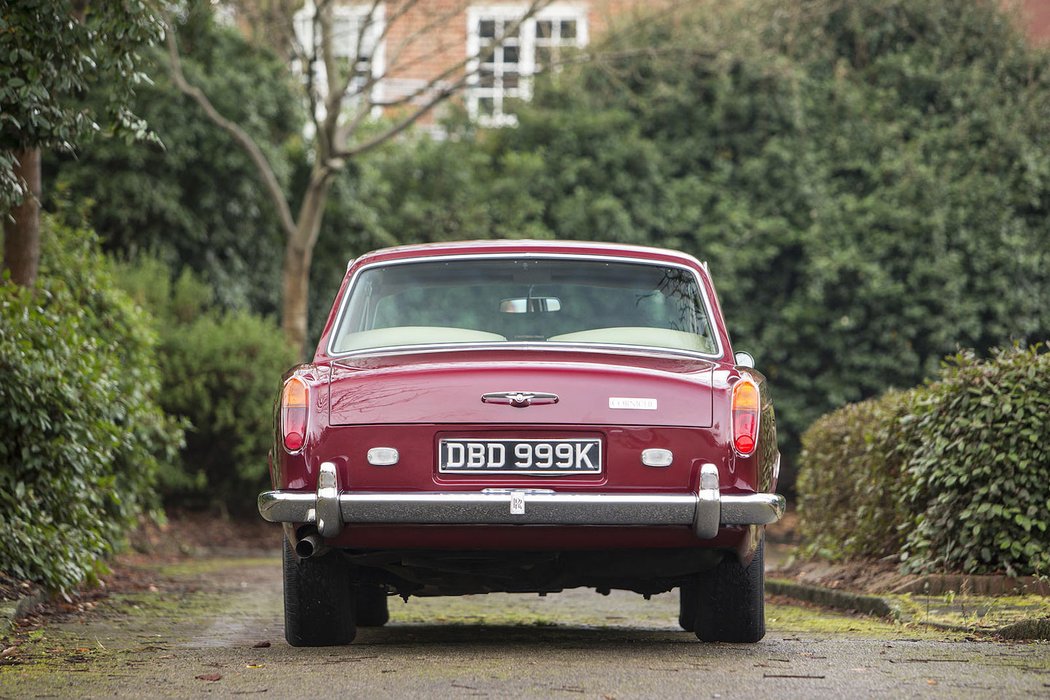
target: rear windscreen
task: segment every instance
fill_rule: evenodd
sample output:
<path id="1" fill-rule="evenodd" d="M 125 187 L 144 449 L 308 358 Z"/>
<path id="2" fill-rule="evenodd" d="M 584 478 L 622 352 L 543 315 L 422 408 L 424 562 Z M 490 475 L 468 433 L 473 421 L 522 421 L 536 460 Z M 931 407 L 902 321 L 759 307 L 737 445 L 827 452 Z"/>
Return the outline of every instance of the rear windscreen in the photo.
<path id="1" fill-rule="evenodd" d="M 426 344 L 531 343 L 643 346 L 713 354 L 717 352 L 704 299 L 694 271 L 673 266 L 578 259 L 475 259 L 466 257 L 441 261 L 388 264 L 365 269 L 356 278 L 337 325 L 331 348 L 333 353 Z"/>

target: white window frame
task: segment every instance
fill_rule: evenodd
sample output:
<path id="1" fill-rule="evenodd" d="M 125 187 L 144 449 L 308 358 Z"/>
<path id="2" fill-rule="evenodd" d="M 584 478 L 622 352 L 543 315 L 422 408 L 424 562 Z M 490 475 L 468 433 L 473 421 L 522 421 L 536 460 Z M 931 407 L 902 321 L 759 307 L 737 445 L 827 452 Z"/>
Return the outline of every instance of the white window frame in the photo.
<path id="1" fill-rule="evenodd" d="M 334 55 L 339 58 L 347 58 L 355 62 L 360 54 L 356 42 L 362 22 L 366 21 L 372 11 L 372 3 L 336 4 L 332 9 Z M 362 38 L 364 44 L 373 46 L 369 63 L 374 83 L 369 96 L 370 101 L 377 105 L 372 112 L 372 116 L 380 117 L 382 109 L 378 104 L 384 100 L 384 87 L 382 78 L 386 70 L 386 41 L 384 35 L 386 28 L 385 3 L 381 3 L 375 7 L 370 24 Z M 312 1 L 308 0 L 302 9 L 296 12 L 293 18 L 293 25 L 296 37 L 305 51 L 309 52 L 313 46 L 313 19 L 316 9 Z M 327 96 L 327 72 L 323 59 L 319 56 L 313 67 L 314 89 L 321 101 L 318 105 L 319 111 L 324 109 L 323 99 Z M 360 96 L 354 92 L 354 80 L 348 92 L 350 98 L 343 108 L 352 106 L 360 100 Z M 345 42 L 339 40 L 340 24 L 347 26 Z M 317 117 L 325 118 L 323 113 Z"/>
<path id="2" fill-rule="evenodd" d="M 471 5 L 467 13 L 467 54 L 469 58 L 466 69 L 468 73 L 465 103 L 471 119 L 485 126 L 512 126 L 517 124 L 516 118 L 503 110 L 503 101 L 507 97 L 499 92 L 500 88 L 483 88 L 479 86 L 479 79 L 481 40 L 479 29 L 480 22 L 484 20 L 495 20 L 510 24 L 521 19 L 528 11 L 528 4 Z M 588 13 L 586 4 L 557 1 L 545 7 L 521 23 L 519 30 L 518 98 L 528 101 L 532 96 L 532 77 L 537 73 L 536 56 L 536 26 L 538 21 L 553 21 L 574 20 L 576 25 L 575 47 L 582 48 L 588 43 Z M 481 98 L 491 96 L 495 99 L 491 116 L 480 114 L 479 104 Z M 571 46 L 565 42 L 559 46 Z"/>

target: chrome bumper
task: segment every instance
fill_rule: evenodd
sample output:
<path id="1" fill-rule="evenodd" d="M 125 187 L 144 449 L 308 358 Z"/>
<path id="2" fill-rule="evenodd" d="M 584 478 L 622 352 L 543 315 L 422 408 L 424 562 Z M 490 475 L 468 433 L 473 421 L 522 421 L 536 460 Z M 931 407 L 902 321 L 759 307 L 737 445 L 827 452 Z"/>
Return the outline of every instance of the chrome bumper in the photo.
<path id="1" fill-rule="evenodd" d="M 317 492 L 267 491 L 258 496 L 258 508 L 263 518 L 269 522 L 315 523 L 322 537 L 335 537 L 345 524 L 445 524 L 608 526 L 691 526 L 699 539 L 715 538 L 720 526 L 766 525 L 779 520 L 785 511 L 785 498 L 779 494 L 761 493 L 743 495 L 719 494 L 717 469 L 712 465 L 704 465 L 699 493 L 669 494 L 612 494 L 566 493 L 535 489 L 486 489 L 479 492 L 414 493 L 340 492 L 336 484 L 335 466 L 325 462 L 321 467 Z"/>

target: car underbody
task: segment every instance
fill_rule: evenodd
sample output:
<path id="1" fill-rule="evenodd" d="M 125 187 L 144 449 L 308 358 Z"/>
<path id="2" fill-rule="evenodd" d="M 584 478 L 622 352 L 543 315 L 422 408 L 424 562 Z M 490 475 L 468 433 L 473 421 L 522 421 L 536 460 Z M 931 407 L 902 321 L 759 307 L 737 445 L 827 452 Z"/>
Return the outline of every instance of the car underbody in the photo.
<path id="1" fill-rule="evenodd" d="M 384 585 L 402 596 L 466 595 L 499 592 L 551 593 L 570 588 L 589 587 L 606 594 L 612 589 L 625 589 L 649 596 L 671 590 L 699 573 L 713 569 L 726 557 L 736 557 L 736 551 L 704 548 L 675 548 L 671 549 L 617 549 L 586 551 L 459 551 L 403 550 L 370 551 L 338 550 L 330 554 L 345 557 L 352 567 L 352 578 L 361 583 Z"/>

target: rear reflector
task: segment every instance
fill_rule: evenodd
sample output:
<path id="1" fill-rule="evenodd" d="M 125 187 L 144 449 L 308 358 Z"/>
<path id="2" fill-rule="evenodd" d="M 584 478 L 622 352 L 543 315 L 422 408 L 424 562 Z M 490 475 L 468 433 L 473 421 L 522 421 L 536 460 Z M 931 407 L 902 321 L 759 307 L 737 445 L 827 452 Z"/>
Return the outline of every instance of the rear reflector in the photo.
<path id="1" fill-rule="evenodd" d="M 759 421 L 760 401 L 758 386 L 749 377 L 745 376 L 733 388 L 732 408 L 733 428 L 733 440 L 735 449 L 743 456 L 750 456 L 755 450 L 757 443 Z"/>
<path id="2" fill-rule="evenodd" d="M 285 384 L 282 392 L 281 413 L 281 426 L 283 443 L 285 448 L 288 452 L 297 452 L 304 446 L 307 425 L 308 411 L 308 388 L 305 382 L 297 377 L 292 377 Z"/>

